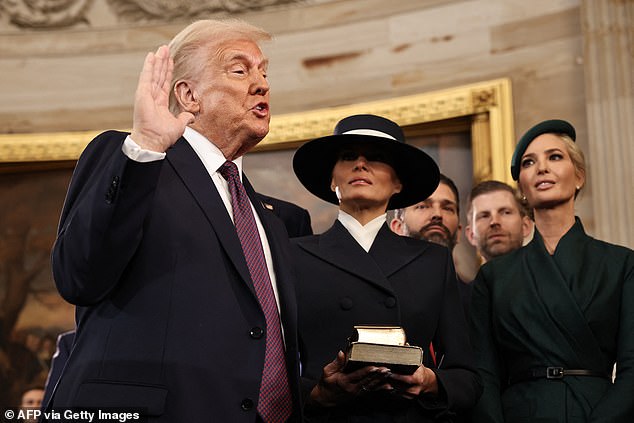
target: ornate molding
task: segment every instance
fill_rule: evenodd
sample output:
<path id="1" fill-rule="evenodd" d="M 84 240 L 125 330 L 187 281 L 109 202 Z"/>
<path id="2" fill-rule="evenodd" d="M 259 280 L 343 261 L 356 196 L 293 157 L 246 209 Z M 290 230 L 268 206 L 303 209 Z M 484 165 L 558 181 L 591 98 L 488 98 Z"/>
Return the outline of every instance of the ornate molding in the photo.
<path id="1" fill-rule="evenodd" d="M 474 176 L 477 180 L 489 178 L 512 182 L 508 169 L 514 145 L 513 117 L 510 80 L 498 79 L 444 90 L 371 102 L 358 103 L 353 105 L 321 109 L 305 112 L 273 116 L 269 135 L 258 145 L 257 149 L 273 149 L 294 148 L 304 141 L 329 134 L 339 119 L 348 115 L 359 113 L 371 113 L 385 116 L 404 126 L 416 125 L 468 116 L 472 121 L 472 141 Z M 0 163 L 25 163 L 76 160 L 89 141 L 102 131 L 26 134 L 0 134 Z"/>
<path id="2" fill-rule="evenodd" d="M 169 22 L 175 19 L 187 19 L 204 18 L 214 14 L 237 14 L 252 11 L 268 9 L 295 3 L 302 3 L 306 0 L 107 0 L 112 11 L 120 20 L 136 22 L 142 21 L 163 22 Z M 1 0 L 0 5 L 0 13 L 7 15 L 11 24 L 24 29 L 49 29 L 70 27 L 79 23 L 90 23 L 86 15 L 89 7 L 93 5 L 94 0 Z"/>
<path id="3" fill-rule="evenodd" d="M 302 2 L 304 0 L 177 0 L 108 0 L 109 4 L 120 19 L 128 21 L 169 21 L 173 19 L 209 17 L 210 14 L 227 13 L 232 14 L 255 10 L 260 10 L 276 6 Z"/>
<path id="4" fill-rule="evenodd" d="M 487 110 L 486 109 L 496 105 L 497 103 L 496 94 L 496 90 L 489 88 L 485 88 L 481 90 L 474 90 L 472 94 L 472 100 L 474 108 Z"/>
<path id="5" fill-rule="evenodd" d="M 7 14 L 11 23 L 19 27 L 36 29 L 68 27 L 87 20 L 85 16 L 87 10 L 93 0 L 3 0 L 2 11 Z"/>
<path id="6" fill-rule="evenodd" d="M 45 162 L 54 161 L 58 161 L 77 160 L 79 156 L 89 141 L 97 135 L 100 131 L 83 131 L 79 132 L 67 132 L 45 133 L 0 135 L 0 162 L 11 163 Z"/>

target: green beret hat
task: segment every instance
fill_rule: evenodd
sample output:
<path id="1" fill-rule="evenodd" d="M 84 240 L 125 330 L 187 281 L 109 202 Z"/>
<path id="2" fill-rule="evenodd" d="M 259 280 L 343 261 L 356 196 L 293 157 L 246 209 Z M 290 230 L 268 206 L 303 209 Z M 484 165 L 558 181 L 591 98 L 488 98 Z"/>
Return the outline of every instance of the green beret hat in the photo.
<path id="1" fill-rule="evenodd" d="M 540 135 L 548 133 L 568 135 L 574 142 L 576 138 L 576 133 L 574 127 L 567 121 L 556 119 L 543 121 L 537 124 L 528 130 L 519 140 L 517 144 L 511 160 L 511 173 L 513 180 L 517 181 L 519 178 L 521 159 L 528 146 L 534 139 Z"/>

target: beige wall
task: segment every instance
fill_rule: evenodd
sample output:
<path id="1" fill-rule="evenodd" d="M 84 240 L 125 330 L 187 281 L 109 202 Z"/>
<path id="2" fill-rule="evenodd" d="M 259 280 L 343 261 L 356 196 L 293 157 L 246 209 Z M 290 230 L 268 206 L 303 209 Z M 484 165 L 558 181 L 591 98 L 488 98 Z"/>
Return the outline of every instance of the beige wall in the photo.
<path id="1" fill-rule="evenodd" d="M 269 0 L 260 4 L 278 4 L 269 9 L 245 11 L 240 16 L 271 31 L 277 39 L 266 49 L 272 60 L 270 77 L 274 113 L 286 113 L 418 93 L 502 77 L 512 79 L 516 137 L 538 120 L 555 117 L 569 120 L 576 125 L 580 146 L 588 152 L 582 21 L 580 14 L 582 0 L 444 0 L 385 1 L 381 0 L 343 0 L 283 1 Z M 68 0 L 78 9 L 76 23 L 62 28 L 35 29 L 23 23 L 15 24 L 16 9 L 0 11 L 0 133 L 57 131 L 130 127 L 132 93 L 145 52 L 167 41 L 190 20 L 168 15 L 168 25 L 140 12 L 112 6 L 123 2 L 100 0 Z M 578 211 L 590 233 L 595 228 L 591 193 L 589 189 L 578 203 Z M 197 2 L 181 1 L 189 7 Z"/>
<path id="2" fill-rule="evenodd" d="M 277 38 L 268 50 L 272 60 L 270 77 L 274 90 L 275 112 L 282 113 L 422 92 L 505 76 L 512 77 L 516 98 L 517 128 L 521 130 L 537 119 L 555 114 L 573 119 L 583 125 L 583 57 L 578 0 L 490 1 L 394 1 L 348 0 L 323 2 L 314 6 L 307 2 L 268 12 L 248 12 L 240 16 L 273 32 Z M 78 24 L 70 28 L 39 30 L 20 28 L 6 21 L 0 23 L 0 131 L 26 132 L 65 129 L 92 129 L 129 124 L 130 105 L 137 77 L 145 52 L 170 39 L 188 21 L 166 24 L 153 22 L 133 24 L 114 15 L 106 0 L 93 0 L 86 14 L 90 25 Z"/>

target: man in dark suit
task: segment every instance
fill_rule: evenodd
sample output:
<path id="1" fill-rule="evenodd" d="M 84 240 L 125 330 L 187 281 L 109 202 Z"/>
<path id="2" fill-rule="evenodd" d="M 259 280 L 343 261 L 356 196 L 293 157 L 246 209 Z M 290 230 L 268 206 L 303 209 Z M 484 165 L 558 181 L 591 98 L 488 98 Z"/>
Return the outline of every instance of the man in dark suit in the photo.
<path id="1" fill-rule="evenodd" d="M 307 236 L 313 234 L 309 211 L 295 204 L 259 193 L 257 193 L 260 201 L 264 207 L 272 212 L 283 222 L 290 238 Z M 51 366 L 45 387 L 45 391 L 42 403 L 43 406 L 47 404 L 50 398 L 54 388 L 62 373 L 63 369 L 70 354 L 76 330 L 72 330 L 58 335 L 56 351 L 51 360 Z"/>
<path id="2" fill-rule="evenodd" d="M 262 203 L 265 208 L 272 211 L 276 216 L 282 220 L 287 230 L 289 237 L 292 238 L 313 235 L 309 211 L 290 202 L 264 195 L 265 194 L 257 193 Z"/>
<path id="3" fill-rule="evenodd" d="M 400 235 L 417 239 L 421 239 L 447 247 L 452 253 L 460 238 L 460 201 L 458 189 L 453 180 L 441 173 L 438 187 L 429 197 L 413 205 L 403 208 L 395 209 L 388 212 L 387 220 L 392 231 Z M 472 288 L 469 281 L 465 281 L 457 274 L 457 284 L 465 315 L 468 315 L 469 306 Z"/>
<path id="4" fill-rule="evenodd" d="M 137 410 L 151 422 L 228 421 L 233 422 L 280 422 L 300 420 L 296 312 L 292 277 L 288 269 L 288 239 L 282 224 L 262 207 L 242 170 L 241 156 L 264 138 L 269 128 L 269 87 L 266 79 L 267 63 L 258 43 L 271 37 L 266 32 L 243 22 L 206 20 L 193 23 L 176 36 L 169 45 L 147 55 L 136 91 L 132 134 L 109 131 L 98 136 L 87 147 L 77 164 L 64 206 L 52 258 L 55 281 L 62 296 L 77 307 L 77 329 L 73 350 L 47 408 L 80 407 L 114 410 Z"/>
<path id="5" fill-rule="evenodd" d="M 487 180 L 479 183 L 472 188 L 469 198 L 469 205 L 467 213 L 467 224 L 465 228 L 465 234 L 470 244 L 477 249 L 483 264 L 492 259 L 503 255 L 522 247 L 524 241 L 532 232 L 533 224 L 526 206 L 513 187 L 503 182 L 494 180 Z"/>
<path id="6" fill-rule="evenodd" d="M 440 181 L 436 190 L 427 198 L 413 205 L 403 208 L 393 210 L 388 213 L 388 223 L 391 229 L 397 234 L 436 243 L 445 246 L 452 252 L 459 240 L 460 230 L 459 207 L 460 203 L 458 190 L 454 182 L 444 174 L 440 174 Z"/>

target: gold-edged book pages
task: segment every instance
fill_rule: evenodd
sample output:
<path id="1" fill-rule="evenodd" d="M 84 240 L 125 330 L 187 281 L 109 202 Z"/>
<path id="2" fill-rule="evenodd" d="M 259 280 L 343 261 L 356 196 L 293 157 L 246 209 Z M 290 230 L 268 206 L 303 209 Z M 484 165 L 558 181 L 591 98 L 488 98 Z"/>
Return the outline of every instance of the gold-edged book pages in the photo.
<path id="1" fill-rule="evenodd" d="M 394 326 L 378 326 L 362 325 L 353 327 L 353 332 L 348 341 L 346 352 L 346 363 L 344 371 L 349 372 L 368 366 L 387 367 L 394 373 L 403 374 L 413 374 L 422 363 L 423 359 L 423 352 L 420 347 L 407 345 L 405 332 L 402 327 Z"/>

